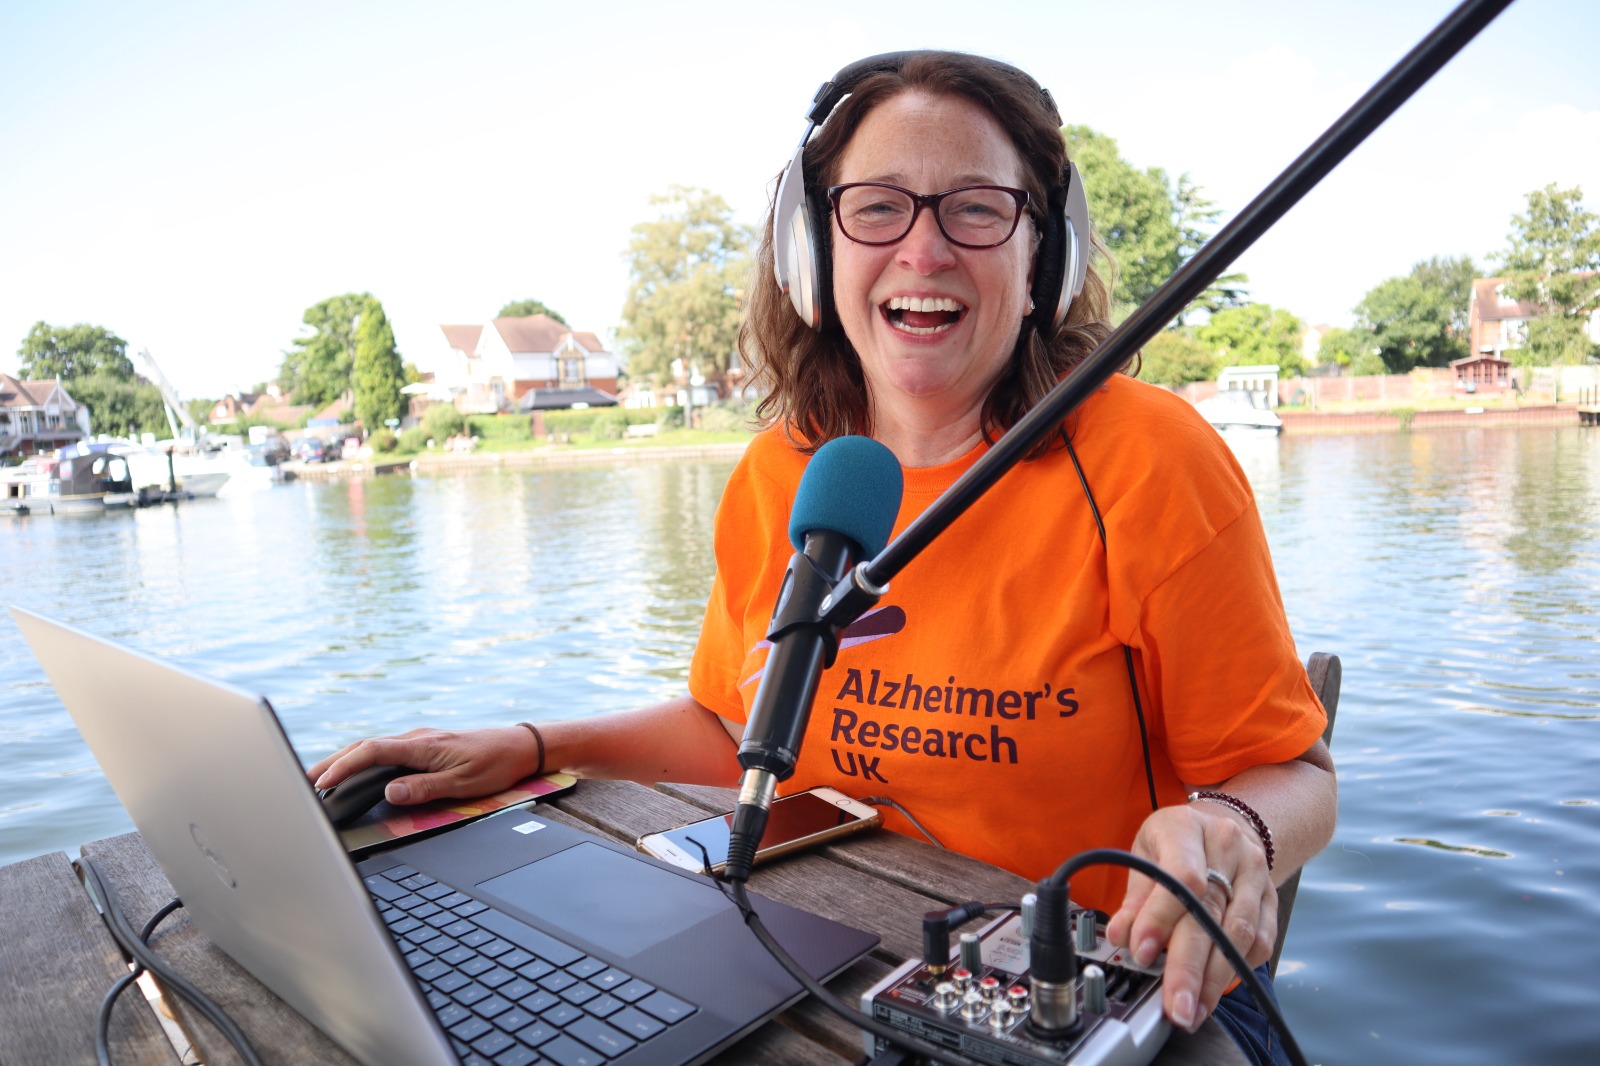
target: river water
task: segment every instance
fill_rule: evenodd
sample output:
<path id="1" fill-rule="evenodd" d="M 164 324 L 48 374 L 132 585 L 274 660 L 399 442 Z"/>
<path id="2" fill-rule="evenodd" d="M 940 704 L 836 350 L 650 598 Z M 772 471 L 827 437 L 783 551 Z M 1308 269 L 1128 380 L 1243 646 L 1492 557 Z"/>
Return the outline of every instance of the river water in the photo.
<path id="1" fill-rule="evenodd" d="M 1341 821 L 1333 844 L 1306 869 L 1278 981 L 1287 1016 L 1313 1063 L 1600 1063 L 1600 616 L 1600 431 L 1513 428 L 1243 441 L 1235 447 L 1257 491 L 1299 649 L 1340 654 L 1345 677 L 1333 751 L 1341 772 Z M 307 763 L 353 738 L 426 724 L 472 725 L 604 713 L 681 693 L 711 571 L 711 520 L 731 459 L 287 485 L 220 500 L 84 519 L 36 518 L 0 522 L 0 603 L 18 603 L 269 695 Z M 10 620 L 0 617 L 0 864 L 132 828 Z"/>

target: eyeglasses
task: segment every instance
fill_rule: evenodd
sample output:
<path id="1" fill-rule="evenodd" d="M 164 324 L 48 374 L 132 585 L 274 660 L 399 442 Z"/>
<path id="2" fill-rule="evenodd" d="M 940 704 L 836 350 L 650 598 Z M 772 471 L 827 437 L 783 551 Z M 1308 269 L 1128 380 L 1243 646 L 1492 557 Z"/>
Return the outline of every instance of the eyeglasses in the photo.
<path id="1" fill-rule="evenodd" d="M 922 207 L 931 208 L 942 235 L 954 245 L 975 249 L 992 248 L 1005 243 L 1014 234 L 1029 198 L 1027 191 L 999 186 L 979 185 L 962 187 L 924 196 L 894 185 L 872 182 L 838 184 L 826 190 L 841 230 L 848 239 L 865 245 L 882 245 L 897 242 L 910 232 Z"/>

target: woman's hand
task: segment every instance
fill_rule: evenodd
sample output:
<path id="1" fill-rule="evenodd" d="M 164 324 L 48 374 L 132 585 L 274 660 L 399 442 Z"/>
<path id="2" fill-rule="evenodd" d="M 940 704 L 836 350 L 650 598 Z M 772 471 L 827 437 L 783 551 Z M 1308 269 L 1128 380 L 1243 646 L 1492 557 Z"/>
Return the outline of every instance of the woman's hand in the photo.
<path id="1" fill-rule="evenodd" d="M 316 788 L 332 787 L 356 771 L 372 766 L 392 765 L 416 768 L 417 773 L 396 779 L 387 786 L 384 799 L 394 805 L 412 805 L 443 798 L 472 798 L 501 792 L 534 771 L 538 761 L 537 744 L 528 729 L 518 726 L 460 731 L 420 728 L 393 737 L 373 738 L 356 742 L 317 762 L 306 772 Z"/>
<path id="2" fill-rule="evenodd" d="M 1264 848 L 1249 823 L 1232 811 L 1211 803 L 1165 807 L 1146 818 L 1131 849 L 1164 869 L 1189 888 L 1200 899 L 1252 967 L 1269 960 L 1277 929 L 1277 893 L 1268 872 Z M 1235 975 L 1232 966 L 1177 898 L 1141 874 L 1131 872 L 1125 900 L 1108 925 L 1108 939 L 1131 950 L 1139 965 L 1150 965 L 1164 946 L 1167 954 L 1163 975 L 1163 1005 L 1168 1018 L 1191 1033 L 1206 1019 Z M 1207 870 L 1215 870 L 1231 883 L 1231 900 L 1222 885 L 1208 880 Z"/>

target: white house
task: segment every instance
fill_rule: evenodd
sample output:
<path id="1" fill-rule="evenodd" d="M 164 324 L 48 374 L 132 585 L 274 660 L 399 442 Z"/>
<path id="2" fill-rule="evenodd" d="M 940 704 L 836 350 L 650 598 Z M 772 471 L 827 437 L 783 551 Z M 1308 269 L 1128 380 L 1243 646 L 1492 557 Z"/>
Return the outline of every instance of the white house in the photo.
<path id="1" fill-rule="evenodd" d="M 597 390 L 614 402 L 619 371 L 618 360 L 591 331 L 575 331 L 545 314 L 496 319 L 487 325 L 441 325 L 450 352 L 437 381 L 459 396 L 458 407 L 467 412 L 489 412 L 515 409 L 528 392 Z"/>

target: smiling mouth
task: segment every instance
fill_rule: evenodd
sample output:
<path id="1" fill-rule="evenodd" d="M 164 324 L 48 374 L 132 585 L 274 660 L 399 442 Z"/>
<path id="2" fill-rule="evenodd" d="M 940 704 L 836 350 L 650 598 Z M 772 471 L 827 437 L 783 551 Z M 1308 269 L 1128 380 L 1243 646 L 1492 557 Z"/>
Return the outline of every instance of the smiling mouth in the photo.
<path id="1" fill-rule="evenodd" d="M 949 297 L 919 297 L 895 296 L 884 302 L 879 309 L 891 328 L 913 335 L 924 336 L 936 334 L 953 329 L 967 312 L 966 306 Z"/>

